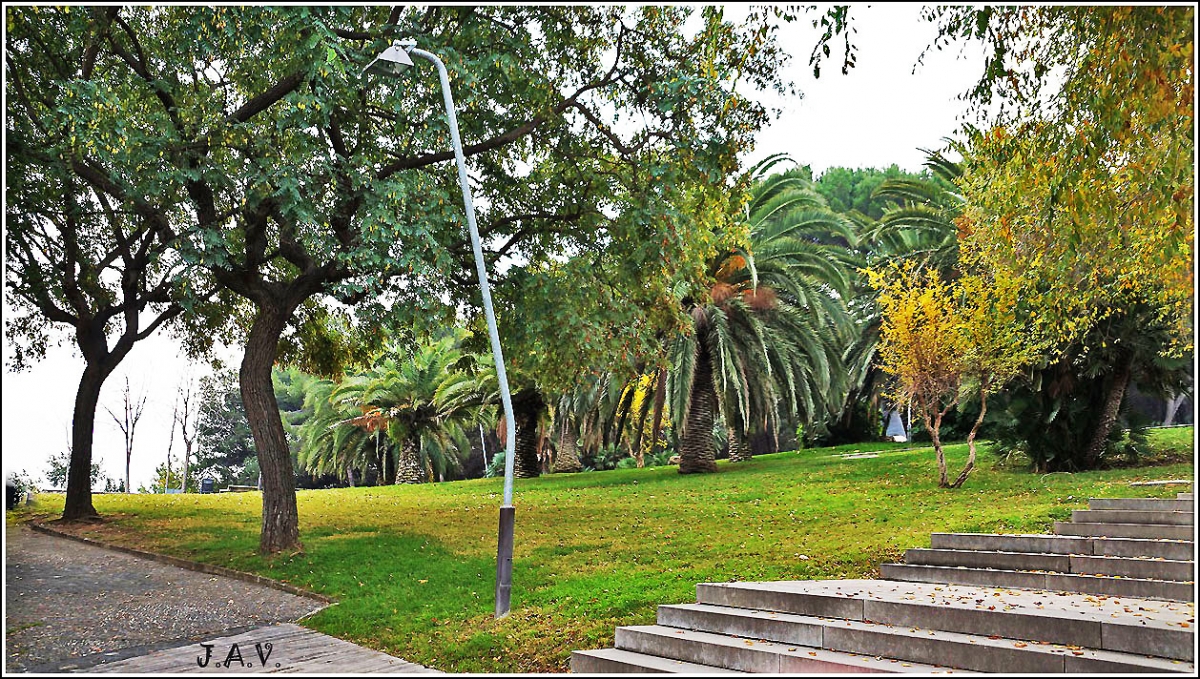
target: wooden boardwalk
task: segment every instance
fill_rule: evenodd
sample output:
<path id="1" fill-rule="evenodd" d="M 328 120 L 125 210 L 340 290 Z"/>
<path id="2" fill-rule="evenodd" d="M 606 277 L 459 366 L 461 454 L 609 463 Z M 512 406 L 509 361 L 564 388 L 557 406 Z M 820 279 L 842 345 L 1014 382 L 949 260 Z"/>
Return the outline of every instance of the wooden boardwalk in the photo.
<path id="1" fill-rule="evenodd" d="M 89 669 L 88 673 L 210 673 L 214 672 L 251 673 L 264 672 L 342 674 L 379 673 L 438 673 L 428 668 L 290 623 L 270 625 L 234 635 L 209 639 L 168 649 L 154 651 L 142 656 L 99 665 Z"/>

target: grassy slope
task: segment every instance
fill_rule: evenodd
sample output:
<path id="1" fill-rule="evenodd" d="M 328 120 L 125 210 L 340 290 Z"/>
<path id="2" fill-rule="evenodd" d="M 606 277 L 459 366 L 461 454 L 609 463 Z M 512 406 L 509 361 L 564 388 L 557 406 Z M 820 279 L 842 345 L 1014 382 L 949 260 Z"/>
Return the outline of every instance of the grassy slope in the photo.
<path id="1" fill-rule="evenodd" d="M 1193 478 L 1193 464 L 1045 476 L 993 468 L 990 456 L 960 491 L 937 490 L 932 450 L 901 450 L 897 443 L 773 454 L 741 465 L 721 464 L 719 475 L 680 476 L 673 467 L 552 476 L 516 484 L 517 518 L 512 615 L 498 623 L 492 619 L 496 527 L 501 486 L 498 478 L 424 486 L 302 491 L 298 494 L 304 554 L 267 558 L 257 556 L 260 502 L 258 493 L 174 496 L 95 496 L 96 509 L 114 521 L 79 531 L 103 539 L 267 575 L 336 597 L 341 602 L 305 622 L 310 627 L 446 671 L 469 672 L 565 671 L 570 650 L 610 645 L 616 625 L 652 623 L 657 603 L 694 601 L 694 583 L 706 581 L 875 577 L 881 562 L 898 560 L 905 548 L 928 546 L 930 531 L 1043 532 L 1094 497 L 1173 496 L 1180 487 L 1130 488 L 1129 480 Z M 1192 428 L 1155 431 L 1156 447 L 1188 450 L 1192 445 Z M 52 518 L 61 510 L 61 496 L 46 496 L 27 517 Z M 880 449 L 878 458 L 845 460 L 830 453 Z M 962 466 L 966 446 L 951 446 L 948 451 L 952 475 Z"/>

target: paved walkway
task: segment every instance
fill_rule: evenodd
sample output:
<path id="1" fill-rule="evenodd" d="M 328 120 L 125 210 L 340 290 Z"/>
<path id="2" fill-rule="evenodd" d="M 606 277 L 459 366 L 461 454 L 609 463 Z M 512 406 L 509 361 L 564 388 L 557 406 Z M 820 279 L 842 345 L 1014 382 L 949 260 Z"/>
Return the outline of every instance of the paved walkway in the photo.
<path id="1" fill-rule="evenodd" d="M 218 671 L 241 673 L 273 672 L 339 674 L 386 673 L 429 673 L 427 668 L 289 623 L 280 623 L 238 634 L 153 652 L 127 660 L 103 664 L 89 671 L 100 673 L 146 674 L 151 673 L 200 673 Z"/>
<path id="2" fill-rule="evenodd" d="M 124 668 L 125 672 L 171 672 L 197 668 L 197 657 L 205 654 L 202 644 L 213 644 L 214 662 L 224 662 L 233 644 L 244 636 L 250 645 L 240 652 L 247 663 L 259 664 L 254 643 L 262 643 L 283 634 L 271 655 L 268 670 L 295 672 L 329 672 L 367 662 L 361 669 L 343 671 L 381 671 L 366 669 L 373 659 L 383 671 L 419 671 L 425 668 L 289 624 L 262 631 L 268 624 L 293 622 L 325 606 L 315 600 L 231 578 L 200 573 L 31 531 L 26 526 L 7 526 L 6 531 L 5 600 L 6 672 L 100 671 L 102 663 L 154 658 L 164 663 L 162 652 L 176 648 L 175 658 L 186 658 L 185 667 Z M 332 665 L 321 660 L 330 653 L 339 660 Z"/>

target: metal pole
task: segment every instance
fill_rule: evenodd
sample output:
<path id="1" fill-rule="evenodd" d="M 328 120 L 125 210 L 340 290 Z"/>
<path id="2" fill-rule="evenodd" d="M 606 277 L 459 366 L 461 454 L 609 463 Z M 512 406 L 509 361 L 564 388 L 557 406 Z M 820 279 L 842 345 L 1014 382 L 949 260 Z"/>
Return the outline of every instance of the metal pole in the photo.
<path id="1" fill-rule="evenodd" d="M 474 209 L 447 71 L 442 61 L 432 53 L 413 47 L 408 49 L 408 53 L 431 61 L 438 70 L 455 156 L 468 228 L 471 239 L 491 346 L 495 362 L 502 403 L 508 427 L 505 449 L 505 476 L 498 534 L 497 573 L 495 600 L 495 617 L 500 618 L 508 615 L 510 606 L 514 516 L 515 510 L 512 504 L 515 438 L 515 427 L 510 394 L 487 278 L 487 271 L 477 227 Z"/>

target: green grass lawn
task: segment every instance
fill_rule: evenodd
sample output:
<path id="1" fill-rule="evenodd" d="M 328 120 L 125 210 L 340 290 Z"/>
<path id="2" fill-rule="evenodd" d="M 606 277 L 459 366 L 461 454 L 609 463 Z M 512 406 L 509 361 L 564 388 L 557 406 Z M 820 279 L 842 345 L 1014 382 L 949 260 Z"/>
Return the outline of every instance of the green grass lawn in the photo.
<path id="1" fill-rule="evenodd" d="M 551 476 L 516 482 L 516 536 L 512 616 L 498 622 L 492 619 L 496 539 L 501 478 L 419 486 L 300 491 L 298 497 L 304 553 L 264 558 L 257 554 L 261 499 L 258 493 L 206 495 L 97 495 L 94 505 L 111 521 L 77 531 L 101 539 L 261 574 L 335 597 L 340 602 L 304 622 L 308 627 L 452 673 L 565 671 L 571 650 L 611 646 L 616 625 L 653 623 L 657 604 L 695 601 L 694 583 L 709 581 L 877 577 L 879 563 L 898 560 L 906 548 L 928 546 L 931 531 L 1048 532 L 1054 520 L 1065 520 L 1090 497 L 1172 497 L 1181 487 L 1129 487 L 1129 481 L 1194 477 L 1194 462 L 1073 474 L 1040 475 L 995 467 L 993 456 L 982 455 L 982 465 L 960 490 L 938 490 L 932 449 L 908 449 L 898 444 L 868 444 L 762 456 L 740 465 L 719 464 L 720 474 L 681 477 L 674 467 Z M 1191 427 L 1152 432 L 1155 448 L 1194 451 Z M 62 496 L 46 496 L 17 518 L 54 519 L 62 508 Z M 947 448 L 952 476 L 967 456 L 964 444 Z M 877 458 L 846 460 L 834 454 L 878 449 Z"/>

